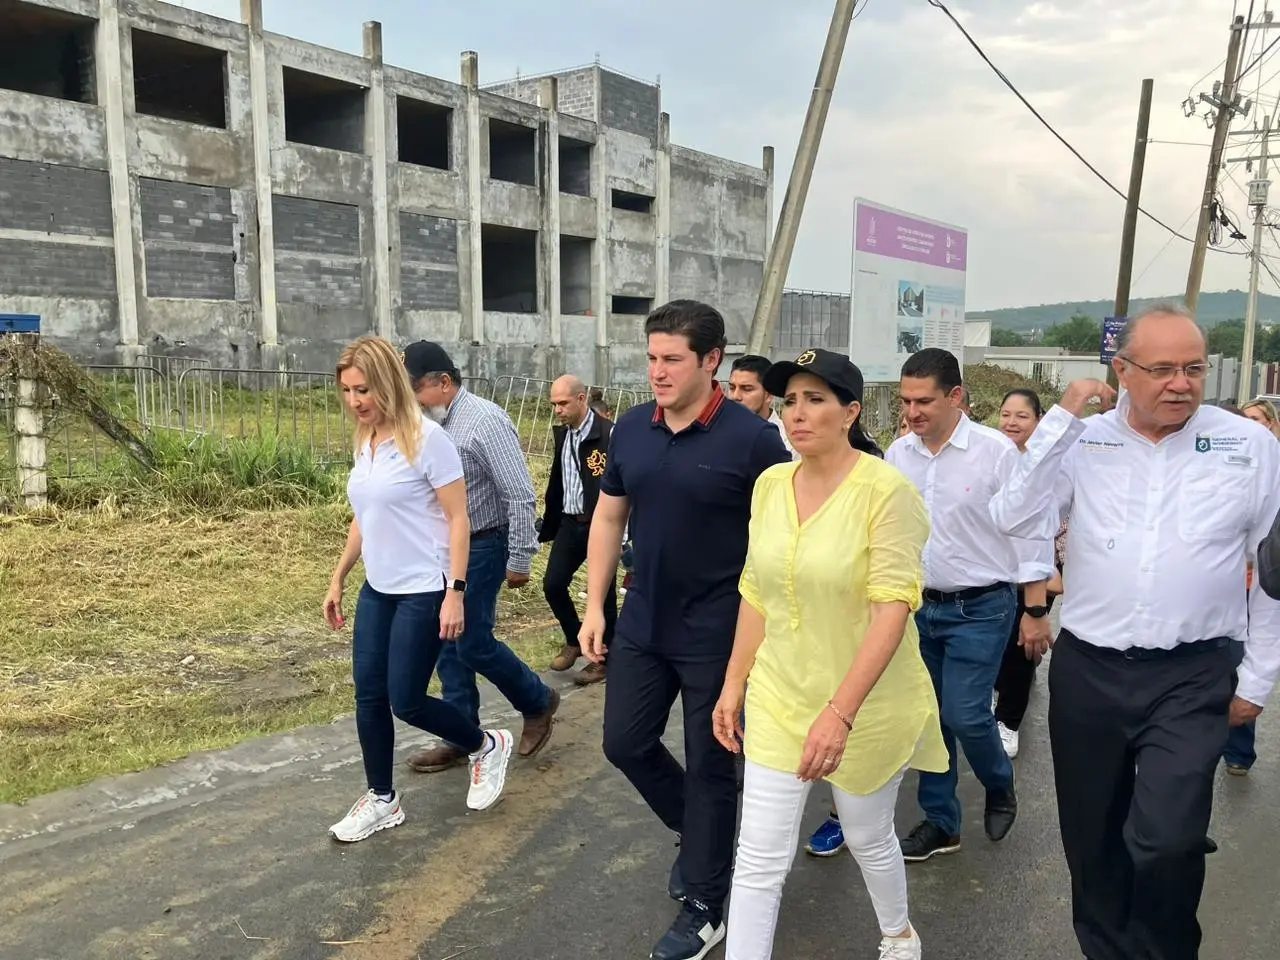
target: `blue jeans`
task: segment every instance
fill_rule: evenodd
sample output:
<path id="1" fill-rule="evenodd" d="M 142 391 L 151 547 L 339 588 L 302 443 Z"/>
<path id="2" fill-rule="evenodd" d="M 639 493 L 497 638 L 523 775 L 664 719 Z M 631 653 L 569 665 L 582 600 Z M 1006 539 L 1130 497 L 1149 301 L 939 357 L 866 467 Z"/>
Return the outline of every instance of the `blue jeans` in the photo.
<path id="1" fill-rule="evenodd" d="M 358 595 L 353 632 L 353 676 L 355 687 L 356 719 L 368 786 L 381 794 L 392 791 L 394 736 L 393 715 L 418 728 L 455 743 L 472 754 L 485 742 L 482 729 L 454 707 L 425 693 L 442 647 L 439 617 L 445 591 L 402 595 L 380 594 L 366 583 Z"/>
<path id="2" fill-rule="evenodd" d="M 1245 725 L 1231 728 L 1222 758 L 1229 765 L 1242 767 L 1247 770 L 1253 766 L 1257 758 L 1255 749 L 1256 721 Z M 1244 642 L 1233 642 L 1233 657 L 1238 668 L 1244 656 Z"/>
<path id="3" fill-rule="evenodd" d="M 504 531 L 498 535 L 471 539 L 464 608 L 464 632 L 456 642 L 444 645 L 437 668 L 441 680 L 443 699 L 478 726 L 480 697 L 476 682 L 477 673 L 492 682 L 517 711 L 528 718 L 544 714 L 550 705 L 550 688 L 504 644 L 495 638 L 498 594 L 505 581 L 508 556 L 507 539 Z"/>
<path id="4" fill-rule="evenodd" d="M 917 798 L 928 819 L 948 836 L 959 836 L 963 814 L 956 793 L 958 780 L 957 741 L 961 744 L 972 769 L 987 790 L 1005 789 L 1013 784 L 1013 766 L 1003 748 L 991 706 L 992 695 L 1016 611 L 1016 592 L 1012 586 L 967 600 L 944 603 L 926 601 L 916 615 L 922 657 L 931 676 L 940 708 L 942 732 L 951 760 L 947 774 L 920 773 Z"/>

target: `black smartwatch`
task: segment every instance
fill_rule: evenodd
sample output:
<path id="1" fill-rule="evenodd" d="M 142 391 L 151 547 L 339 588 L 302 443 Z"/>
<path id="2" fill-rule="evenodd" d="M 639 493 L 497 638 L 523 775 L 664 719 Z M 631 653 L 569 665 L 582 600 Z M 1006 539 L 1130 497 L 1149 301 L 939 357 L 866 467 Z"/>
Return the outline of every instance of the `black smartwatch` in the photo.
<path id="1" fill-rule="evenodd" d="M 1029 606 L 1025 607 L 1025 613 L 1034 619 L 1040 619 L 1048 616 L 1050 611 L 1048 606 Z"/>
<path id="2" fill-rule="evenodd" d="M 449 590 L 462 594 L 464 594 L 466 590 L 466 581 L 458 579 L 450 582 L 448 586 Z"/>

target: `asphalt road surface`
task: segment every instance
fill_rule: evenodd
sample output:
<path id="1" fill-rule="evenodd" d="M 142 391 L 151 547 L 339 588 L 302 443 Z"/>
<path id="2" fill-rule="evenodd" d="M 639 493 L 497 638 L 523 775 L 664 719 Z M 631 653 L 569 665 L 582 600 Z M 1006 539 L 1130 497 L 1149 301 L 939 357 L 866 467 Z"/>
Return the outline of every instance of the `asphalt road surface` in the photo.
<path id="1" fill-rule="evenodd" d="M 399 778 L 408 822 L 355 845 L 337 845 L 325 832 L 359 795 L 363 781 L 353 724 L 346 720 L 40 799 L 22 807 L 0 807 L 0 957 L 4 960 L 310 960 L 317 957 L 374 960 L 567 960 L 643 958 L 675 914 L 664 887 L 674 850 L 671 838 L 600 754 L 602 688 L 566 691 L 554 739 L 533 761 L 513 761 L 504 802 L 482 814 L 466 812 L 466 770 Z M 991 845 L 981 834 L 981 790 L 967 772 L 962 781 L 967 826 L 961 854 L 909 867 L 913 918 L 932 960 L 1062 960 L 1079 956 L 1070 930 L 1067 877 L 1058 842 L 1045 728 L 1042 675 L 1017 761 L 1021 806 L 1019 822 L 1006 842 Z M 1263 757 L 1248 779 L 1221 777 L 1212 833 L 1223 849 L 1212 858 L 1201 916 L 1207 934 L 1201 960 L 1273 960 L 1280 952 L 1280 913 L 1275 907 L 1280 875 L 1280 734 L 1264 719 L 1258 740 Z M 873 958 L 879 934 L 852 857 L 817 861 L 800 854 L 786 888 L 775 955 L 780 960 Z M 899 804 L 899 825 L 907 829 L 918 819 L 911 776 Z M 825 816 L 822 787 L 811 796 L 805 831 Z M 400 754 L 425 741 L 404 731 Z M 669 734 L 679 740 L 678 709 Z"/>

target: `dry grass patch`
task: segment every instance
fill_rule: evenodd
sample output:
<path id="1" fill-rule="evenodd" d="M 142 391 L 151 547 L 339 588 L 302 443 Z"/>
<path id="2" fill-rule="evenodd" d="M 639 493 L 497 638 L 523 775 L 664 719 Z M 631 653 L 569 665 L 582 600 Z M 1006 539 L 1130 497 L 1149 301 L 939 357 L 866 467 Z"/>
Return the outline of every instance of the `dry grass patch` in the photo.
<path id="1" fill-rule="evenodd" d="M 345 508 L 338 505 L 213 517 L 165 510 L 140 515 L 70 514 L 53 518 L 0 518 L 0 616 L 7 627 L 0 637 L 0 802 L 14 802 L 102 775 L 146 768 L 199 750 L 222 747 L 246 738 L 328 720 L 351 709 L 349 633 L 332 634 L 320 622 L 319 607 L 349 520 Z M 542 561 L 529 588 L 500 601 L 500 629 L 521 656 L 541 669 L 560 644 L 536 584 Z M 355 573 L 349 589 L 349 612 L 360 577 Z"/>

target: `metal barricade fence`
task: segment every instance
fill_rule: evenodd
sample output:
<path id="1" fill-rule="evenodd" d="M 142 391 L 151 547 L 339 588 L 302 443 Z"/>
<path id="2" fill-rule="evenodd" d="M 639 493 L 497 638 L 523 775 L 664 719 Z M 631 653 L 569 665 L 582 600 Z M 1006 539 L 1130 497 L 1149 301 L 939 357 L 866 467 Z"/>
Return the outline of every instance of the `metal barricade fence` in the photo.
<path id="1" fill-rule="evenodd" d="M 552 381 L 539 378 L 504 376 L 493 380 L 491 400 L 507 412 L 516 428 L 524 452 L 530 457 L 549 458 L 554 454 L 554 428 L 558 423 L 549 397 Z M 652 397 L 627 388 L 589 386 L 588 396 L 597 398 L 606 404 L 614 420 L 631 407 L 648 400 Z"/>

